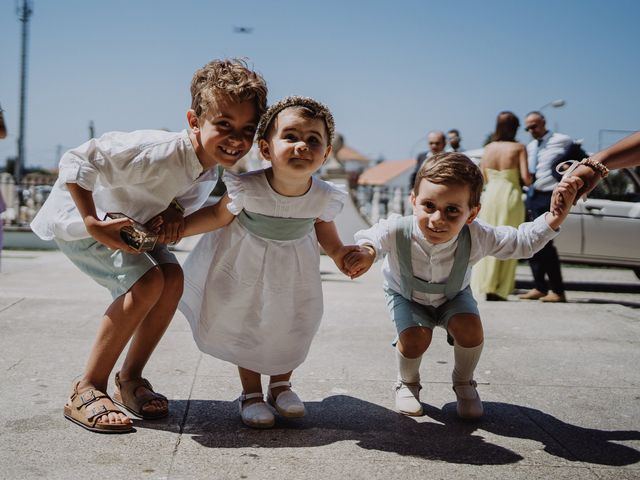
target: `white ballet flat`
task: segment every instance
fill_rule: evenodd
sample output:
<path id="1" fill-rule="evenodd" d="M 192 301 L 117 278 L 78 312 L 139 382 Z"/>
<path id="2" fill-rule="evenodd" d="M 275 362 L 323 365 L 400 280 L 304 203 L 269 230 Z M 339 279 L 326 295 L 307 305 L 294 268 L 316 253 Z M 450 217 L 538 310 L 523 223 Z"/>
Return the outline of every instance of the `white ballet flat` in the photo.
<path id="1" fill-rule="evenodd" d="M 421 387 L 420 383 L 408 383 L 400 381 L 395 386 L 395 405 L 398 412 L 405 415 L 414 416 L 421 416 L 423 413 L 423 408 L 420 399 L 420 393 Z"/>
<path id="2" fill-rule="evenodd" d="M 284 386 L 291 387 L 291 383 L 288 381 L 281 381 L 273 383 L 268 386 L 267 402 L 276 409 L 277 412 L 284 417 L 292 418 L 303 417 L 306 413 L 304 405 L 296 393 L 291 390 L 286 390 L 282 392 L 274 399 L 272 392 L 272 388 Z"/>
<path id="3" fill-rule="evenodd" d="M 270 409 L 264 401 L 252 404 L 245 407 L 243 405 L 245 400 L 256 398 L 263 398 L 263 393 L 251 393 L 249 394 L 242 394 L 238 400 L 239 410 L 243 423 L 248 426 L 254 428 L 270 428 L 274 426 L 275 422 L 275 417 Z"/>
<path id="4" fill-rule="evenodd" d="M 459 417 L 466 419 L 477 419 L 483 416 L 483 405 L 476 388 L 478 384 L 473 380 L 465 382 L 454 382 L 453 387 L 457 400 L 457 413 Z"/>

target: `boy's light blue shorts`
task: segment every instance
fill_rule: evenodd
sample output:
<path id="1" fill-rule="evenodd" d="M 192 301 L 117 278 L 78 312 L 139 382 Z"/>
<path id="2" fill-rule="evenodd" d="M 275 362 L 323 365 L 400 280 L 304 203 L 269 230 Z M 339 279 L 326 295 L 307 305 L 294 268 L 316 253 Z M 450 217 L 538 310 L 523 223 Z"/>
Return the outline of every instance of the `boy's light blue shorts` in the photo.
<path id="1" fill-rule="evenodd" d="M 397 292 L 389 288 L 385 288 L 385 297 L 390 316 L 395 326 L 398 335 L 407 328 L 416 327 L 424 327 L 432 330 L 437 326 L 447 329 L 450 318 L 457 314 L 474 314 L 479 316 L 479 312 L 476 301 L 472 295 L 471 288 L 468 286 L 462 290 L 452 299 L 437 307 L 427 305 L 423 305 L 413 301 L 408 300 Z"/>
<path id="2" fill-rule="evenodd" d="M 158 243 L 153 250 L 135 255 L 117 250 L 112 250 L 92 238 L 71 241 L 55 240 L 61 250 L 80 270 L 88 275 L 99 284 L 108 289 L 114 300 L 125 293 L 150 269 L 161 264 L 180 264 L 174 254 L 169 251 L 166 245 Z"/>

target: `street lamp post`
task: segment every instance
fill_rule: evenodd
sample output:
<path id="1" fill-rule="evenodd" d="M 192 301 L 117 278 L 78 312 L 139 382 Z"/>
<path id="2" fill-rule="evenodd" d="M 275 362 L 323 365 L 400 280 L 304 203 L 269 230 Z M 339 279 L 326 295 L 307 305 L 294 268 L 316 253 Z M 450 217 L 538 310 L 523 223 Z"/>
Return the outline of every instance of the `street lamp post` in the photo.
<path id="1" fill-rule="evenodd" d="M 19 184 L 22 178 L 23 170 L 25 162 L 25 115 L 26 97 L 27 65 L 28 24 L 29 18 L 33 12 L 30 0 L 23 0 L 22 6 L 18 11 L 18 17 L 22 24 L 21 68 L 20 95 L 19 137 L 18 138 L 18 154 L 14 168 L 14 176 L 16 184 Z"/>
<path id="2" fill-rule="evenodd" d="M 548 102 L 541 107 L 537 109 L 541 112 L 544 108 L 551 107 L 556 108 L 560 108 L 566 105 L 566 101 L 562 99 L 559 99 Z"/>

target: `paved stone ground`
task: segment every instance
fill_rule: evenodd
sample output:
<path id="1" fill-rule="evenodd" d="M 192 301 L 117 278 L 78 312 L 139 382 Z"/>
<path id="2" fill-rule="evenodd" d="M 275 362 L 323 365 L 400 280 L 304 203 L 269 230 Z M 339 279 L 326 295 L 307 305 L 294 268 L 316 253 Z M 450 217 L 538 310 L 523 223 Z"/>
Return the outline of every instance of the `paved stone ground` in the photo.
<path id="1" fill-rule="evenodd" d="M 113 436 L 92 434 L 63 419 L 62 408 L 73 377 L 81 373 L 100 315 L 109 301 L 108 294 L 81 274 L 58 252 L 3 252 L 0 279 L 0 439 L 0 478 L 257 479 L 349 479 L 500 478 L 609 479 L 640 478 L 640 283 L 630 270 L 563 268 L 570 287 L 568 304 L 547 305 L 536 302 L 479 302 L 486 333 L 485 349 L 476 374 L 487 415 L 479 422 L 468 423 L 457 420 L 450 380 L 453 353 L 439 330 L 423 362 L 425 416 L 410 419 L 394 413 L 391 389 L 395 375 L 393 350 L 388 346 L 394 332 L 386 316 L 378 269 L 355 281 L 343 278 L 327 258 L 322 259 L 326 315 L 306 362 L 294 375 L 295 388 L 307 403 L 308 415 L 299 421 L 279 421 L 272 431 L 256 431 L 244 427 L 238 417 L 236 400 L 240 389 L 235 367 L 198 352 L 185 319 L 178 314 L 145 372 L 156 387 L 171 399 L 171 416 L 166 420 L 137 422 L 134 434 Z M 527 266 L 518 268 L 518 284 L 525 289 L 530 279 Z"/>

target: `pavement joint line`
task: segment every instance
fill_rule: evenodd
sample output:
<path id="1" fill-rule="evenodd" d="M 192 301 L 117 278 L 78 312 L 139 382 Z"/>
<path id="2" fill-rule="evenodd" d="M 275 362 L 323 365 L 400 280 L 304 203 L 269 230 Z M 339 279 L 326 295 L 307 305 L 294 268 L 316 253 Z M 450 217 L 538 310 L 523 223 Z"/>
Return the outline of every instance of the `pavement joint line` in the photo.
<path id="1" fill-rule="evenodd" d="M 173 469 L 175 459 L 177 455 L 180 444 L 183 436 L 184 428 L 185 427 L 189 412 L 194 389 L 200 366 L 203 358 L 203 354 L 201 353 L 198 358 L 194 373 L 192 382 L 188 396 L 186 405 L 182 420 L 181 420 L 176 442 L 173 449 L 172 453 L 171 460 L 167 474 L 167 478 L 171 478 L 171 473 Z"/>
<path id="2" fill-rule="evenodd" d="M 21 302 L 25 300 L 25 297 L 23 297 L 8 305 L 0 310 L 0 314 L 1 313 L 7 310 Z"/>
<path id="3" fill-rule="evenodd" d="M 20 364 L 23 360 L 22 358 L 10 366 L 6 369 L 6 372 L 8 372 Z"/>

